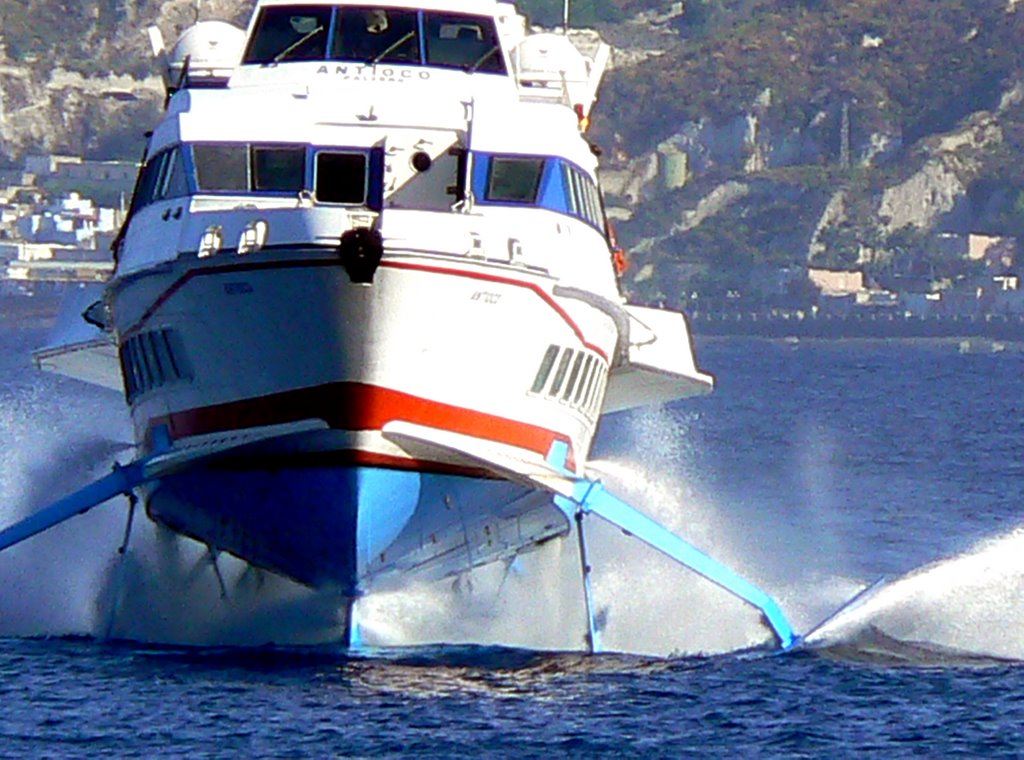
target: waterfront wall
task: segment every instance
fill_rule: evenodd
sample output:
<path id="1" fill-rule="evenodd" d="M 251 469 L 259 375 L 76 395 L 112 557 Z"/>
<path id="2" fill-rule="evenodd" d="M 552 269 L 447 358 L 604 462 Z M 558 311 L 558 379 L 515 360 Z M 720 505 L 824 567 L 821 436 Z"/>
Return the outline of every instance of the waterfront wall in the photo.
<path id="1" fill-rule="evenodd" d="M 692 330 L 696 335 L 717 336 L 742 336 L 784 338 L 978 338 L 1007 341 L 1024 341 L 1024 316 L 1006 315 L 963 315 L 922 317 L 888 313 L 870 313 L 843 315 L 816 315 L 802 312 L 770 313 L 713 313 L 696 311 L 689 314 Z"/>

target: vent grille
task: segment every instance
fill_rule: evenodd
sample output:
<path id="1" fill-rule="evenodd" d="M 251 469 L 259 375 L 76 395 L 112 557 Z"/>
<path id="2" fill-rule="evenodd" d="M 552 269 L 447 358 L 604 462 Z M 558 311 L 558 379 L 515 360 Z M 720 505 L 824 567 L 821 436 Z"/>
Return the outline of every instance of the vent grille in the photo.
<path id="1" fill-rule="evenodd" d="M 162 329 L 135 334 L 124 341 L 119 348 L 119 356 L 125 387 L 127 401 L 131 403 L 141 395 L 170 383 L 185 380 L 191 380 L 192 375 L 185 362 L 183 349 L 179 336 L 173 330 Z"/>
<path id="2" fill-rule="evenodd" d="M 545 351 L 530 389 L 529 394 L 548 398 L 571 407 L 592 419 L 597 413 L 607 379 L 607 368 L 602 359 L 590 351 L 559 346 L 552 344 Z"/>

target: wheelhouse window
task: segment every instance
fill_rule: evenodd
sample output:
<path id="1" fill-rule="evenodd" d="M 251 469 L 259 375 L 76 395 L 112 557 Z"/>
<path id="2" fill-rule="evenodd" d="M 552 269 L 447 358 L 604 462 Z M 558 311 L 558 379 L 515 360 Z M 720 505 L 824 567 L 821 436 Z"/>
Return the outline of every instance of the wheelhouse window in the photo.
<path id="1" fill-rule="evenodd" d="M 305 188 L 305 170 L 306 150 L 302 147 L 265 147 L 253 146 L 252 151 L 252 185 L 254 191 L 297 193 Z"/>
<path id="2" fill-rule="evenodd" d="M 526 158 L 494 157 L 490 163 L 490 169 L 485 196 L 486 200 L 490 201 L 524 203 L 536 203 L 545 161 L 541 158 Z"/>
<path id="3" fill-rule="evenodd" d="M 134 209 L 140 208 L 154 201 L 154 195 L 167 154 L 163 152 L 151 157 L 146 163 L 141 172 L 134 195 L 132 204 Z"/>
<path id="4" fill-rule="evenodd" d="M 149 158 L 141 170 L 131 208 L 133 213 L 159 200 L 188 196 L 194 194 L 271 195 L 291 197 L 312 192 L 316 201 L 329 204 L 362 205 L 379 211 L 383 202 L 384 148 L 335 147 L 304 145 L 233 143 L 191 143 L 165 148 Z"/>
<path id="5" fill-rule="evenodd" d="M 185 165 L 180 147 L 175 147 L 168 154 L 165 161 L 163 175 L 156 192 L 156 198 L 178 198 L 189 194 L 188 172 Z"/>
<path id="6" fill-rule="evenodd" d="M 425 17 L 426 53 L 426 65 L 460 68 L 471 71 L 480 71 L 494 73 L 505 73 L 505 65 L 495 27 L 490 18 L 458 14 L 426 12 Z"/>
<path id="7" fill-rule="evenodd" d="M 335 7 L 299 4 L 292 6 L 267 6 L 261 10 L 243 58 L 245 64 L 271 64 L 295 61 L 333 60 L 356 61 L 368 64 L 382 63 L 420 65 L 461 69 L 465 71 L 506 74 L 507 70 L 494 20 L 486 16 L 366 5 Z"/>
<path id="8" fill-rule="evenodd" d="M 353 6 L 339 9 L 337 26 L 332 47 L 331 59 L 358 61 L 368 63 L 420 63 L 419 25 L 416 10 Z"/>
<path id="9" fill-rule="evenodd" d="M 189 192 L 187 172 L 182 156 L 182 150 L 178 145 L 170 149 L 161 151 L 148 160 L 142 171 L 133 201 L 133 208 L 137 209 L 159 200 L 187 196 Z"/>
<path id="10" fill-rule="evenodd" d="M 266 64 L 290 61 L 323 60 L 326 55 L 328 35 L 330 28 L 332 9 L 326 6 L 269 6 L 262 9 L 243 59 L 243 63 Z"/>
<path id="11" fill-rule="evenodd" d="M 328 152 L 323 151 L 316 156 L 315 183 L 315 197 L 318 202 L 353 205 L 361 205 L 366 202 L 368 177 L 367 156 L 362 153 Z"/>
<path id="12" fill-rule="evenodd" d="M 603 234 L 607 234 L 603 204 L 596 181 L 582 169 L 561 157 L 521 156 L 506 156 L 483 153 L 474 153 L 471 181 L 477 203 L 515 204 L 545 209 L 577 218 Z"/>
<path id="13" fill-rule="evenodd" d="M 193 159 L 195 164 L 197 185 L 199 192 L 246 192 L 249 188 L 249 146 L 242 144 L 195 144 L 193 148 Z"/>

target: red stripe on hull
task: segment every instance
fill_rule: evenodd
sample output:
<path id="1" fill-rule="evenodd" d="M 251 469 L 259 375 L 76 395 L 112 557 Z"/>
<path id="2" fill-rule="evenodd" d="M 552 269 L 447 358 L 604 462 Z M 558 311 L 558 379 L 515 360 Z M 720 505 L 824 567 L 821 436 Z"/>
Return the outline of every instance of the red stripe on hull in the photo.
<path id="1" fill-rule="evenodd" d="M 173 413 L 150 421 L 150 428 L 167 424 L 172 438 L 177 438 L 314 419 L 323 419 L 332 429 L 356 431 L 379 431 L 390 421 L 400 420 L 519 447 L 546 456 L 555 441 L 569 441 L 567 436 L 531 424 L 426 399 L 391 389 L 361 383 L 339 382 Z"/>

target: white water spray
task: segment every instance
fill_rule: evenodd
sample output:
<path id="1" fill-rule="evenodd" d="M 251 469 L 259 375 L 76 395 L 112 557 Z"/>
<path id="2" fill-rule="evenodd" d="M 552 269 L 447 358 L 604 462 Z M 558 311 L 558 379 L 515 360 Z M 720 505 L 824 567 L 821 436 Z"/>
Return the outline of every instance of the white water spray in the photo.
<path id="1" fill-rule="evenodd" d="M 139 509 L 123 573 L 119 570 L 118 548 L 126 520 L 127 500 L 116 498 L 4 552 L 0 559 L 0 636 L 106 635 L 160 643 L 214 645 L 307 644 L 340 639 L 339 600 L 271 576 L 256 576 L 241 562 L 223 554 L 218 559 L 228 592 L 225 599 L 210 563 L 204 558 L 205 548 L 157 528 Z M 33 381 L 10 380 L 0 396 L 0 424 L 5 444 L 0 450 L 0 525 L 7 526 L 108 471 L 116 458 L 125 462 L 135 451 L 123 442 L 130 438 L 123 402 L 114 394 L 70 383 L 26 369 Z M 111 619 L 118 574 L 124 578 L 116 615 Z"/>
<path id="2" fill-rule="evenodd" d="M 897 642 L 929 645 L 968 655 L 1020 660 L 1024 658 L 1024 567 L 1024 528 L 1018 528 L 997 538 L 985 540 L 963 554 L 922 567 L 890 583 L 863 604 L 838 617 L 817 633 L 809 643 L 815 646 L 828 647 L 850 642 L 854 644 L 868 633 L 876 631 Z"/>
<path id="3" fill-rule="evenodd" d="M 545 649 L 578 650 L 583 647 L 585 625 L 578 551 L 573 533 L 519 559 L 517 572 L 507 573 L 498 565 L 475 571 L 457 585 L 449 581 L 367 597 L 359 602 L 359 616 L 367 643 L 381 647 L 439 642 L 486 642 Z M 728 652 L 770 642 L 770 635 L 756 611 L 721 589 L 592 515 L 586 525 L 596 607 L 604 625 L 600 636 L 604 650 L 659 655 Z M 787 567 L 757 566 L 743 547 L 750 529 L 729 518 L 729 512 L 702 493 L 697 479 L 687 472 L 694 460 L 686 422 L 668 410 L 654 410 L 632 417 L 621 448 L 632 452 L 629 459 L 591 462 L 595 474 L 615 493 L 778 597 L 784 609 L 803 612 L 797 623 L 818 619 L 824 610 L 857 590 L 853 581 L 816 585 L 809 603 L 806 588 L 796 588 L 775 570 L 786 571 L 795 552 L 816 553 L 817 541 L 802 542 L 794 535 L 787 543 Z"/>

